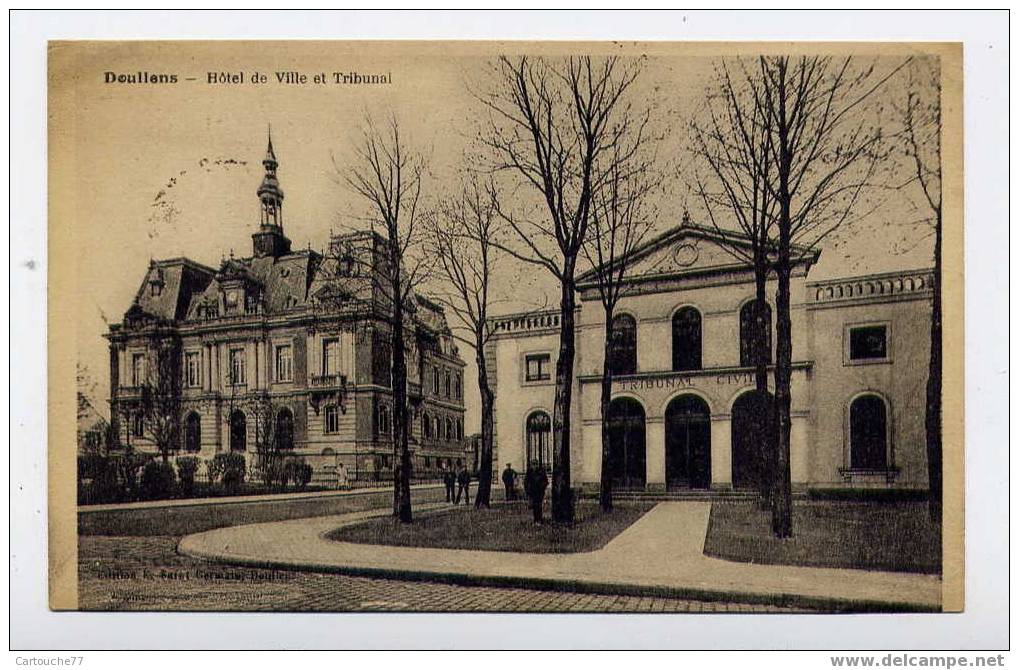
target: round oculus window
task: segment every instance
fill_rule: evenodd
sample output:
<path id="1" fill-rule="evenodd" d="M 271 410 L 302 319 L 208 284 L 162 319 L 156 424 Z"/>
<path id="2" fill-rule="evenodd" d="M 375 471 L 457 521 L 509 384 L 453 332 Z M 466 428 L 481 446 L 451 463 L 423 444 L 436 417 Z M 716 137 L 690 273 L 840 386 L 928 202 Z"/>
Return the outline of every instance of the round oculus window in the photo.
<path id="1" fill-rule="evenodd" d="M 674 253 L 675 262 L 681 267 L 687 267 L 695 263 L 698 257 L 698 250 L 694 245 L 687 243 L 679 245 Z"/>

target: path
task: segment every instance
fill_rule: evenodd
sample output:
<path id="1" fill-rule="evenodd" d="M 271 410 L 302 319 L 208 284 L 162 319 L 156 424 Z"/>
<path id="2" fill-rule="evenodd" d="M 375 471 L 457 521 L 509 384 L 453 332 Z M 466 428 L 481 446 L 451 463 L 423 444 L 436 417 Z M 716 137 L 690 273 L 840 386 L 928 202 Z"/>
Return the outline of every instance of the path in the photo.
<path id="1" fill-rule="evenodd" d="M 707 557 L 702 553 L 711 503 L 702 502 L 663 502 L 597 552 L 570 554 L 539 554 L 381 546 L 329 541 L 322 536 L 337 527 L 389 512 L 383 510 L 218 529 L 184 537 L 178 550 L 187 555 L 232 564 L 476 584 L 621 594 L 664 595 L 849 610 L 940 610 L 941 580 L 935 576 L 906 573 L 748 564 Z M 444 507 L 440 505 L 421 505 L 419 511 Z"/>

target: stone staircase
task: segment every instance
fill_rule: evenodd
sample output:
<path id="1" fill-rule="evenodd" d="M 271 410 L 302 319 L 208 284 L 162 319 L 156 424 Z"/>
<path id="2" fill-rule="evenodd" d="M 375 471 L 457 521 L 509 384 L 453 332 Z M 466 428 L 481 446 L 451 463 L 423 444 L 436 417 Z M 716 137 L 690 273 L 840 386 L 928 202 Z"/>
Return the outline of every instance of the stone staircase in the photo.
<path id="1" fill-rule="evenodd" d="M 752 490 L 720 490 L 676 488 L 662 491 L 635 489 L 625 489 L 613 491 L 613 501 L 709 501 L 722 500 L 738 502 L 752 502 L 757 500 L 758 496 L 757 492 Z M 598 499 L 597 491 L 583 493 L 581 498 L 590 499 Z"/>

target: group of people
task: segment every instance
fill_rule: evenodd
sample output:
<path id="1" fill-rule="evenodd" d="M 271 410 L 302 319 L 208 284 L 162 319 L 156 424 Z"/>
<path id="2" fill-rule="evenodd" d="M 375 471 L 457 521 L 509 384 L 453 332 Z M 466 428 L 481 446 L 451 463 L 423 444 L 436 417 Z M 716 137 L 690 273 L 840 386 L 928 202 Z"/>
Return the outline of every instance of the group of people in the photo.
<path id="1" fill-rule="evenodd" d="M 543 464 L 533 460 L 528 466 L 524 479 L 524 492 L 531 507 L 535 523 L 543 523 L 543 503 L 546 490 L 548 486 L 548 474 Z M 517 499 L 517 490 L 516 486 L 517 474 L 509 462 L 502 473 L 502 479 L 505 489 L 505 499 L 509 501 Z"/>
<path id="2" fill-rule="evenodd" d="M 536 523 L 543 523 L 543 503 L 548 484 L 548 474 L 543 464 L 534 460 L 528 467 L 524 477 L 524 491 Z M 470 485 L 472 481 L 470 471 L 462 464 L 455 468 L 444 468 L 442 480 L 444 484 L 447 502 L 458 506 L 463 498 L 465 504 L 470 504 Z M 502 479 L 505 489 L 505 501 L 513 501 L 518 499 L 517 484 L 518 473 L 512 468 L 512 464 L 508 463 L 502 473 Z"/>
<path id="3" fill-rule="evenodd" d="M 445 486 L 446 496 L 446 502 L 454 504 L 459 504 L 462 497 L 466 500 L 464 504 L 470 504 L 470 493 L 471 475 L 467 468 L 462 464 L 455 470 L 452 468 L 446 468 L 443 472 L 443 482 Z"/>

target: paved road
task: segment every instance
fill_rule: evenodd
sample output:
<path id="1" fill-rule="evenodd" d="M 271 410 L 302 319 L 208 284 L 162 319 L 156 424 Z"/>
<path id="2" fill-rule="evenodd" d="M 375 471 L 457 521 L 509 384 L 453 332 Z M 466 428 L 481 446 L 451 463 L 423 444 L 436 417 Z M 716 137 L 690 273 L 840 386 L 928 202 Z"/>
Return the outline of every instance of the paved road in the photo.
<path id="1" fill-rule="evenodd" d="M 175 548 L 179 538 L 168 536 L 140 537 L 83 536 L 79 540 L 79 608 L 90 610 L 352 611 L 488 611 L 511 612 L 795 612 L 781 607 L 674 599 L 596 595 L 504 588 L 476 587 L 323 574 L 254 569 L 215 565 L 176 554 Z"/>

